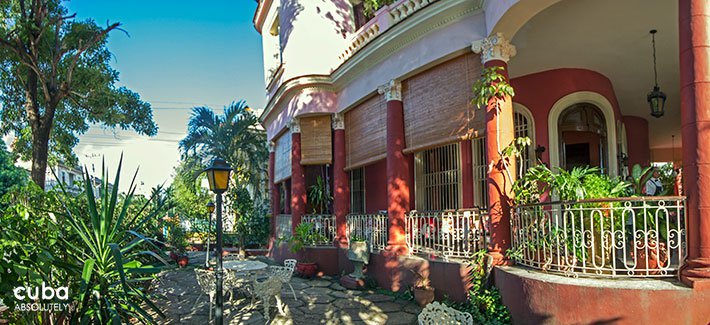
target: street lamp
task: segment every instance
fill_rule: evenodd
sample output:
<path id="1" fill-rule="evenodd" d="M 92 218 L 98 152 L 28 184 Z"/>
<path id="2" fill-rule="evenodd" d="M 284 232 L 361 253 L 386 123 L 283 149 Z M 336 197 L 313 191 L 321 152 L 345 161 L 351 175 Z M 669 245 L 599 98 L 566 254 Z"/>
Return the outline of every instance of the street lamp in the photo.
<path id="1" fill-rule="evenodd" d="M 211 201 L 206 205 L 208 211 L 208 215 L 207 236 L 207 245 L 206 250 L 205 265 L 208 269 L 209 267 L 210 247 L 210 243 L 211 221 L 211 216 L 215 209 L 215 204 Z"/>
<path id="2" fill-rule="evenodd" d="M 209 184 L 210 190 L 216 194 L 216 215 L 217 267 L 215 272 L 216 280 L 216 291 L 215 324 L 219 325 L 223 325 L 223 263 L 222 252 L 223 246 L 222 237 L 223 233 L 222 224 L 222 194 L 228 189 L 231 167 L 223 159 L 215 158 L 212 162 L 211 166 L 205 169 Z"/>

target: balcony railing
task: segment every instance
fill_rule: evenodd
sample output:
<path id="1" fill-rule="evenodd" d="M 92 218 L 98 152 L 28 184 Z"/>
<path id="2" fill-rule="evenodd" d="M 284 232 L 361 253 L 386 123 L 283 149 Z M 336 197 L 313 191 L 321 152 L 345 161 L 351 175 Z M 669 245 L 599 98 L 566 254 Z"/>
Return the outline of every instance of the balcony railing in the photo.
<path id="1" fill-rule="evenodd" d="M 411 254 L 420 254 L 429 257 L 448 259 L 453 258 L 470 258 L 479 250 L 485 248 L 485 236 L 483 215 L 476 209 L 471 210 L 465 210 L 430 212 L 422 212 L 412 211 L 406 217 L 405 229 L 407 242 Z"/>
<path id="2" fill-rule="evenodd" d="M 282 215 L 277 215 L 276 220 L 276 238 L 282 238 L 289 237 L 292 232 L 292 216 L 289 214 L 280 214 Z"/>
<path id="3" fill-rule="evenodd" d="M 385 249 L 388 239 L 388 222 L 387 215 L 383 214 L 368 214 L 366 215 L 348 215 L 346 219 L 348 238 L 350 239 L 355 236 L 366 240 L 369 245 L 371 252 L 378 252 Z"/>
<path id="4" fill-rule="evenodd" d="M 308 222 L 313 224 L 314 226 L 313 230 L 317 233 L 321 235 L 323 239 L 315 244 L 318 246 L 325 246 L 332 245 L 336 237 L 336 224 L 334 215 L 318 215 L 312 214 L 310 215 L 303 215 L 301 219 L 302 223 Z"/>
<path id="5" fill-rule="evenodd" d="M 340 58 L 342 61 L 346 61 L 371 41 L 384 32 L 396 24 L 404 20 L 420 10 L 440 0 L 400 0 L 378 10 L 373 18 L 359 29 L 356 33 L 352 35 L 348 42 L 348 47 L 341 53 Z"/>
<path id="6" fill-rule="evenodd" d="M 511 219 L 512 250 L 509 255 L 513 256 L 519 264 L 546 271 L 562 273 L 570 276 L 629 277 L 671 277 L 676 275 L 687 254 L 686 241 L 685 197 L 641 197 L 614 199 L 578 201 L 572 202 L 548 202 L 514 207 Z"/>

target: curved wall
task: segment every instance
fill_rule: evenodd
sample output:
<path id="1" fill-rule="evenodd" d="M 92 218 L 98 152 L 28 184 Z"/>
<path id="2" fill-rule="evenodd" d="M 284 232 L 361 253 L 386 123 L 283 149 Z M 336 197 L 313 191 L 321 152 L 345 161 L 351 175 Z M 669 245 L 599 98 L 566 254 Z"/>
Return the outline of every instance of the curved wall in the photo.
<path id="1" fill-rule="evenodd" d="M 503 302 L 510 310 L 514 324 L 680 324 L 707 324 L 710 319 L 710 290 L 696 290 L 682 286 L 678 281 L 641 280 L 619 280 L 583 278 L 574 278 L 532 271 L 519 267 L 496 267 L 494 273 L 495 284 L 500 290 Z"/>
<path id="2" fill-rule="evenodd" d="M 596 72 L 584 69 L 565 68 L 540 72 L 512 79 L 511 84 L 515 90 L 516 95 L 512 100 L 527 107 L 531 112 L 535 121 L 535 134 L 536 144 L 547 148 L 541 157 L 544 162 L 550 163 L 550 145 L 548 131 L 548 116 L 551 109 L 557 101 L 569 94 L 582 91 L 587 91 L 597 93 L 605 97 L 611 103 L 616 121 L 621 119 L 620 109 L 610 79 Z"/>

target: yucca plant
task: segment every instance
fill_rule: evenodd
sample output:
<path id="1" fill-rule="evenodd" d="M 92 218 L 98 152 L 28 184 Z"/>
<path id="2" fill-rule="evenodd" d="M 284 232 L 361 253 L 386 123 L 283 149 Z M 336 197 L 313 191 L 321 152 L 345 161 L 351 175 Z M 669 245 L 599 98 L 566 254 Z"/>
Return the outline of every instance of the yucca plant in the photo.
<path id="1" fill-rule="evenodd" d="M 72 285 L 72 296 L 76 308 L 70 316 L 70 322 L 78 324 L 122 324 L 137 320 L 143 323 L 154 323 L 154 319 L 146 309 L 152 309 L 154 313 L 163 317 L 162 313 L 140 286 L 152 279 L 151 275 L 158 272 L 168 264 L 162 256 L 143 248 L 151 248 L 160 253 L 159 248 L 137 230 L 157 216 L 160 208 L 144 213 L 154 198 L 146 201 L 134 216 L 127 215 L 136 189 L 135 182 L 137 171 L 134 175 L 128 192 L 122 204 L 118 204 L 118 192 L 122 161 L 121 157 L 113 186 L 109 187 L 107 170 L 102 165 L 102 182 L 96 196 L 88 170 L 84 169 L 84 193 L 87 203 L 86 207 L 64 202 L 60 220 L 68 224 L 68 235 L 60 240 L 65 247 L 69 258 L 65 266 L 76 281 Z M 154 260 L 153 265 L 143 263 Z"/>

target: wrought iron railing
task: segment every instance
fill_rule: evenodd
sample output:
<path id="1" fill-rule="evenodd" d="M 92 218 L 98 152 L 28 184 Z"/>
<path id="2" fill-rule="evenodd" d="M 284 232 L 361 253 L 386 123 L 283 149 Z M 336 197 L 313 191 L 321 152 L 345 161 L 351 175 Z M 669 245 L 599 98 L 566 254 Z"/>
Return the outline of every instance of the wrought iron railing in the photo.
<path id="1" fill-rule="evenodd" d="M 301 223 L 312 223 L 314 227 L 312 230 L 321 235 L 322 240 L 319 240 L 315 245 L 319 246 L 323 246 L 332 245 L 336 237 L 337 232 L 336 229 L 335 215 L 320 215 L 312 214 L 310 215 L 303 215 L 301 219 Z"/>
<path id="2" fill-rule="evenodd" d="M 348 239 L 351 239 L 355 236 L 364 239 L 368 242 L 371 252 L 378 252 L 386 248 L 388 239 L 388 219 L 386 214 L 366 214 L 364 215 L 348 215 L 346 218 L 346 222 Z"/>
<path id="3" fill-rule="evenodd" d="M 557 272 L 572 276 L 629 277 L 670 277 L 676 275 L 687 254 L 686 239 L 685 197 L 639 197 L 627 198 L 565 202 L 548 202 L 514 207 L 511 219 L 512 250 L 508 253 L 520 264 L 551 272 Z"/>
<path id="4" fill-rule="evenodd" d="M 275 238 L 282 238 L 289 237 L 292 232 L 292 216 L 289 214 L 281 214 L 276 216 L 276 224 L 275 231 L 276 231 Z"/>
<path id="5" fill-rule="evenodd" d="M 410 250 L 410 254 L 420 254 L 430 258 L 441 258 L 445 260 L 452 258 L 470 258 L 479 250 L 485 248 L 485 233 L 483 216 L 478 209 L 430 212 L 422 212 L 412 211 L 407 215 L 405 228 L 407 244 Z"/>

